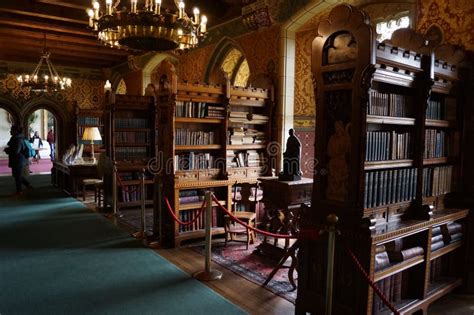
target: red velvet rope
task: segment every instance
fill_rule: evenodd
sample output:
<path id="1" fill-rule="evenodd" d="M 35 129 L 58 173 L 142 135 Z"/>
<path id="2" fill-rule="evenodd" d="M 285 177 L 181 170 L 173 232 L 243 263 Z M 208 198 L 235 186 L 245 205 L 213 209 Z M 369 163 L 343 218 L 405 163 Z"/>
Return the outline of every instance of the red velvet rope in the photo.
<path id="1" fill-rule="evenodd" d="M 180 220 L 179 219 L 176 215 L 171 206 L 168 199 L 165 196 L 165 201 L 169 212 L 172 216 L 175 221 L 181 225 L 188 226 L 186 225 L 190 225 L 196 222 L 198 218 L 202 215 L 206 202 L 207 201 L 203 200 L 202 205 L 200 210 L 194 219 L 188 222 L 184 222 Z"/>
<path id="2" fill-rule="evenodd" d="M 350 256 L 360 272 L 361 272 L 365 279 L 368 283 L 373 289 L 376 294 L 380 297 L 382 301 L 395 315 L 399 315 L 400 313 L 390 301 L 384 295 L 379 288 L 374 282 L 375 281 L 371 280 L 368 274 L 352 251 L 348 248 L 347 247 L 347 251 L 349 255 Z"/>
<path id="3" fill-rule="evenodd" d="M 247 224 L 236 217 L 227 209 L 221 205 L 218 199 L 213 195 L 212 197 L 214 201 L 218 206 L 220 208 L 232 218 L 232 220 L 233 220 L 247 228 L 256 232 L 263 235 L 271 237 L 287 239 L 297 239 L 298 237 L 299 236 L 295 236 L 283 234 L 277 234 L 258 229 Z"/>

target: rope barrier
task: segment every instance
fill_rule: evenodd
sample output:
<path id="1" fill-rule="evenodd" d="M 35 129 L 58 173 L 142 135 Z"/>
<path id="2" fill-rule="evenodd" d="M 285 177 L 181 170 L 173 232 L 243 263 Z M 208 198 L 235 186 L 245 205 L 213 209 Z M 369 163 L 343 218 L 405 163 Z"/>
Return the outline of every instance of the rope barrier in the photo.
<path id="1" fill-rule="evenodd" d="M 165 201 L 169 212 L 172 216 L 175 221 L 181 225 L 188 226 L 186 225 L 190 225 L 196 222 L 197 220 L 202 214 L 206 204 L 206 202 L 207 201 L 203 200 L 201 208 L 195 218 L 190 221 L 186 222 L 181 221 L 176 215 L 171 206 L 169 202 L 168 198 L 165 197 Z"/>
<path id="2" fill-rule="evenodd" d="M 218 206 L 218 207 L 226 213 L 231 217 L 231 219 L 249 229 L 263 235 L 271 237 L 287 239 L 296 239 L 304 237 L 307 238 L 311 238 L 315 239 L 318 235 L 319 237 L 319 232 L 315 231 L 305 231 L 307 230 L 301 231 L 304 233 L 300 233 L 297 235 L 278 234 L 258 229 L 254 227 L 247 224 L 236 217 L 227 209 L 222 205 L 220 203 L 218 199 L 213 195 L 212 197 L 214 201 Z M 312 233 L 312 232 L 316 232 L 317 233 Z"/>
<path id="3" fill-rule="evenodd" d="M 353 252 L 348 248 L 347 247 L 347 252 L 349 256 L 350 256 L 357 267 L 357 269 L 361 272 L 365 279 L 368 283 L 373 289 L 375 293 L 379 296 L 382 301 L 395 315 L 399 315 L 400 313 L 381 291 L 379 287 L 375 284 L 373 280 L 371 280 L 368 274 L 364 269 L 362 265 Z"/>

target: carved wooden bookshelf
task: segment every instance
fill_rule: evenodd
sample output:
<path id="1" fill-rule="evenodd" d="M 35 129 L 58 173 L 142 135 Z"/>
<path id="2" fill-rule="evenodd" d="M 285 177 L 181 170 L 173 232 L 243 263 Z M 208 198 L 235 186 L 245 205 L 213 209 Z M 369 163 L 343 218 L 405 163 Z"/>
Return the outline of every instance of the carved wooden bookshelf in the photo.
<path id="1" fill-rule="evenodd" d="M 270 138 L 270 126 L 269 109 L 272 105 L 271 90 L 234 87 L 229 84 L 222 86 L 201 84 L 179 83 L 175 73 L 171 71 L 161 77 L 166 84 L 161 85 L 157 94 L 158 106 L 158 134 L 167 136 L 160 137 L 158 142 L 159 162 L 162 167 L 159 177 L 163 185 L 163 196 L 167 198 L 177 217 L 184 221 L 190 221 L 198 214 L 206 190 L 212 190 L 227 208 L 232 208 L 232 186 L 237 183 L 256 182 L 258 176 L 266 174 L 264 166 L 265 158 L 260 159 L 259 153 L 264 153 Z M 178 225 L 168 213 L 163 202 L 164 219 L 163 223 L 164 243 L 170 246 L 180 246 L 182 242 L 204 236 L 204 217 L 199 218 L 196 223 L 186 227 Z M 213 235 L 224 234 L 224 224 L 223 215 L 214 203 L 213 208 Z"/>
<path id="2" fill-rule="evenodd" d="M 458 101 L 459 81 L 456 66 L 436 59 L 434 55 L 414 52 L 386 43 L 376 43 L 374 31 L 364 13 L 345 3 L 332 9 L 328 20 L 321 23 L 312 46 L 312 70 L 317 86 L 315 155 L 319 162 L 314 177 L 315 186 L 311 207 L 305 212 L 307 228 L 323 226 L 327 215 L 333 213 L 338 216 L 341 235 L 337 242 L 335 267 L 334 314 L 386 314 L 388 310 L 354 266 L 346 251 L 349 247 L 387 298 L 403 313 L 425 311 L 430 303 L 461 285 L 465 270 L 464 261 L 468 210 L 463 208 L 449 208 L 446 201 L 456 187 L 461 175 L 458 169 L 460 138 L 462 127 L 458 113 L 462 104 Z M 296 313 L 324 313 L 324 293 L 325 239 L 317 241 L 302 241 L 299 256 L 299 279 Z"/>
<path id="3" fill-rule="evenodd" d="M 140 180 L 141 172 L 145 169 L 145 204 L 149 206 L 153 205 L 153 199 L 155 195 L 155 188 L 154 175 L 148 168 L 150 161 L 156 157 L 155 130 L 156 118 L 155 100 L 154 97 L 144 96 L 120 95 L 108 94 L 108 100 L 106 126 L 108 142 L 107 145 L 107 153 L 111 160 L 116 165 L 118 177 L 117 184 L 117 202 L 118 210 L 128 208 L 138 208 L 141 204 Z M 111 199 L 112 190 L 109 183 L 107 191 L 107 199 Z"/>

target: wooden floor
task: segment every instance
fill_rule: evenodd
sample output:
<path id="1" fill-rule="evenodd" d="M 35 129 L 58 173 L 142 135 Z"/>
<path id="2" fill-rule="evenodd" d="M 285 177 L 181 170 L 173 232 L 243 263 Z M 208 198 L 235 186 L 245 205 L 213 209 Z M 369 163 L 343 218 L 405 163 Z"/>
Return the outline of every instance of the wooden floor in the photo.
<path id="1" fill-rule="evenodd" d="M 211 268 L 219 270 L 224 274 L 221 280 L 203 283 L 209 287 L 243 309 L 250 314 L 262 314 L 283 315 L 294 314 L 294 304 L 262 287 L 216 264 L 212 263 Z M 191 275 L 204 269 L 204 257 L 190 248 L 183 247 L 172 249 L 158 249 L 157 252 L 163 257 L 185 272 Z M 96 210 L 93 198 L 93 196 L 88 195 L 84 204 L 95 211 Z M 124 229 L 130 233 L 134 233 L 128 227 L 118 223 L 116 220 L 110 220 L 115 224 Z M 77 199 L 82 202 L 82 197 Z"/>

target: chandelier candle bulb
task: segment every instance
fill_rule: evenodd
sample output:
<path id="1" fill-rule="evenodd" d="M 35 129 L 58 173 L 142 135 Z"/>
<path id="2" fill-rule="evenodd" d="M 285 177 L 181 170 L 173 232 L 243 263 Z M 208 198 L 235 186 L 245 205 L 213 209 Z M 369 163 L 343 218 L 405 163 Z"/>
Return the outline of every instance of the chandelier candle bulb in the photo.
<path id="1" fill-rule="evenodd" d="M 155 0 L 155 14 L 159 14 L 157 15 L 161 14 L 161 0 Z"/>
<path id="2" fill-rule="evenodd" d="M 181 0 L 179 3 L 179 11 L 178 18 L 182 19 L 184 16 L 184 11 L 185 5 L 184 1 Z"/>
<path id="3" fill-rule="evenodd" d="M 108 15 L 112 15 L 112 0 L 106 0 L 106 4 L 107 12 Z"/>
<path id="4" fill-rule="evenodd" d="M 93 26 L 94 20 L 93 22 L 94 15 L 94 11 L 91 9 L 90 8 L 87 12 L 89 17 L 89 27 L 93 27 Z"/>
<path id="5" fill-rule="evenodd" d="M 131 12 L 133 13 L 137 13 L 137 0 L 131 0 Z"/>
<path id="6" fill-rule="evenodd" d="M 207 18 L 204 14 L 201 18 L 201 20 L 200 29 L 201 33 L 206 33 L 207 29 L 206 27 L 207 25 Z"/>
<path id="7" fill-rule="evenodd" d="M 99 18 L 99 13 L 100 5 L 98 1 L 94 1 L 93 3 L 94 15 L 94 19 L 98 20 Z"/>
<path id="8" fill-rule="evenodd" d="M 195 24 L 199 24 L 199 18 L 200 12 L 198 8 L 194 8 L 193 10 L 194 16 L 194 22 Z"/>

